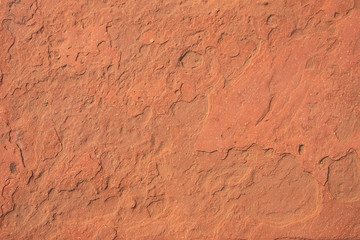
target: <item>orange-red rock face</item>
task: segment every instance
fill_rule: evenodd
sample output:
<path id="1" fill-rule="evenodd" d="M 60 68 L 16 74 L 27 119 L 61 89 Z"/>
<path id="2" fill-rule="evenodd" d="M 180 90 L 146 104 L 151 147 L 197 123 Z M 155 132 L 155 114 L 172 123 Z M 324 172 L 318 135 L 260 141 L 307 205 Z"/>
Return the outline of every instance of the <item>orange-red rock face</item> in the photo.
<path id="1" fill-rule="evenodd" d="M 275 1 L 159 0 L 105 0 L 99 1 L 1 0 L 0 9 L 0 239 L 360 239 L 360 0 L 300 1 L 279 0 Z"/>

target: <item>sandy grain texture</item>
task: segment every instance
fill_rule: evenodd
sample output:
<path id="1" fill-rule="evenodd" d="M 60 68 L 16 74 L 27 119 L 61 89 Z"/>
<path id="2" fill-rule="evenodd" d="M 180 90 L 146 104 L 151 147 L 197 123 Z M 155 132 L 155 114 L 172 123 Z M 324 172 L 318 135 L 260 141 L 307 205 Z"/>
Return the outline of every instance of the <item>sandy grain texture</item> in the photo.
<path id="1" fill-rule="evenodd" d="M 45 0 L 0 0 L 0 239 L 97 239 L 102 240 L 145 239 L 360 239 L 360 23 L 360 0 L 275 1 L 251 0 L 98 0 L 61 1 Z"/>

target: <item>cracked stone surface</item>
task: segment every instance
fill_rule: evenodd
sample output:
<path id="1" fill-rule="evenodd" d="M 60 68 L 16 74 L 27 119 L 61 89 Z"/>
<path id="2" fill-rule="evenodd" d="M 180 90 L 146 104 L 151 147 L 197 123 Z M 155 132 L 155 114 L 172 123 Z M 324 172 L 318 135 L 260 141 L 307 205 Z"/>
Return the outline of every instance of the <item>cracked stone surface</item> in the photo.
<path id="1" fill-rule="evenodd" d="M 0 0 L 0 239 L 267 239 L 360 239 L 360 0 L 297 1 L 233 0 L 100 0 L 59 1 L 41 0 Z"/>

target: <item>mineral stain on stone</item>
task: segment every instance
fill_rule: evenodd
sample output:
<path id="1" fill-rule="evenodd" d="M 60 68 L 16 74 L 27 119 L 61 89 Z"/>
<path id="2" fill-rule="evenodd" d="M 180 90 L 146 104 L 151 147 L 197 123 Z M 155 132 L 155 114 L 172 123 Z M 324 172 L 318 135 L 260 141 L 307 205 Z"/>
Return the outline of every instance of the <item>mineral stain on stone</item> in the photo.
<path id="1" fill-rule="evenodd" d="M 18 172 L 17 168 L 17 164 L 15 163 L 11 163 L 9 167 L 10 168 L 10 172 L 14 174 L 17 174 Z"/>

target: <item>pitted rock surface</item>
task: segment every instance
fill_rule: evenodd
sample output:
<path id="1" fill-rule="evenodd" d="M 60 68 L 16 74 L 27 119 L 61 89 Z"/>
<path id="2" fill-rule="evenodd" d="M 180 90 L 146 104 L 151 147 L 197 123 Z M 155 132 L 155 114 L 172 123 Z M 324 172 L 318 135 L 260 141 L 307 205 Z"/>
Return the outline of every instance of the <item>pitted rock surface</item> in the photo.
<path id="1" fill-rule="evenodd" d="M 0 0 L 0 239 L 360 239 L 360 0 L 299 1 L 229 0 L 100 0 L 59 1 L 43 0 Z"/>

